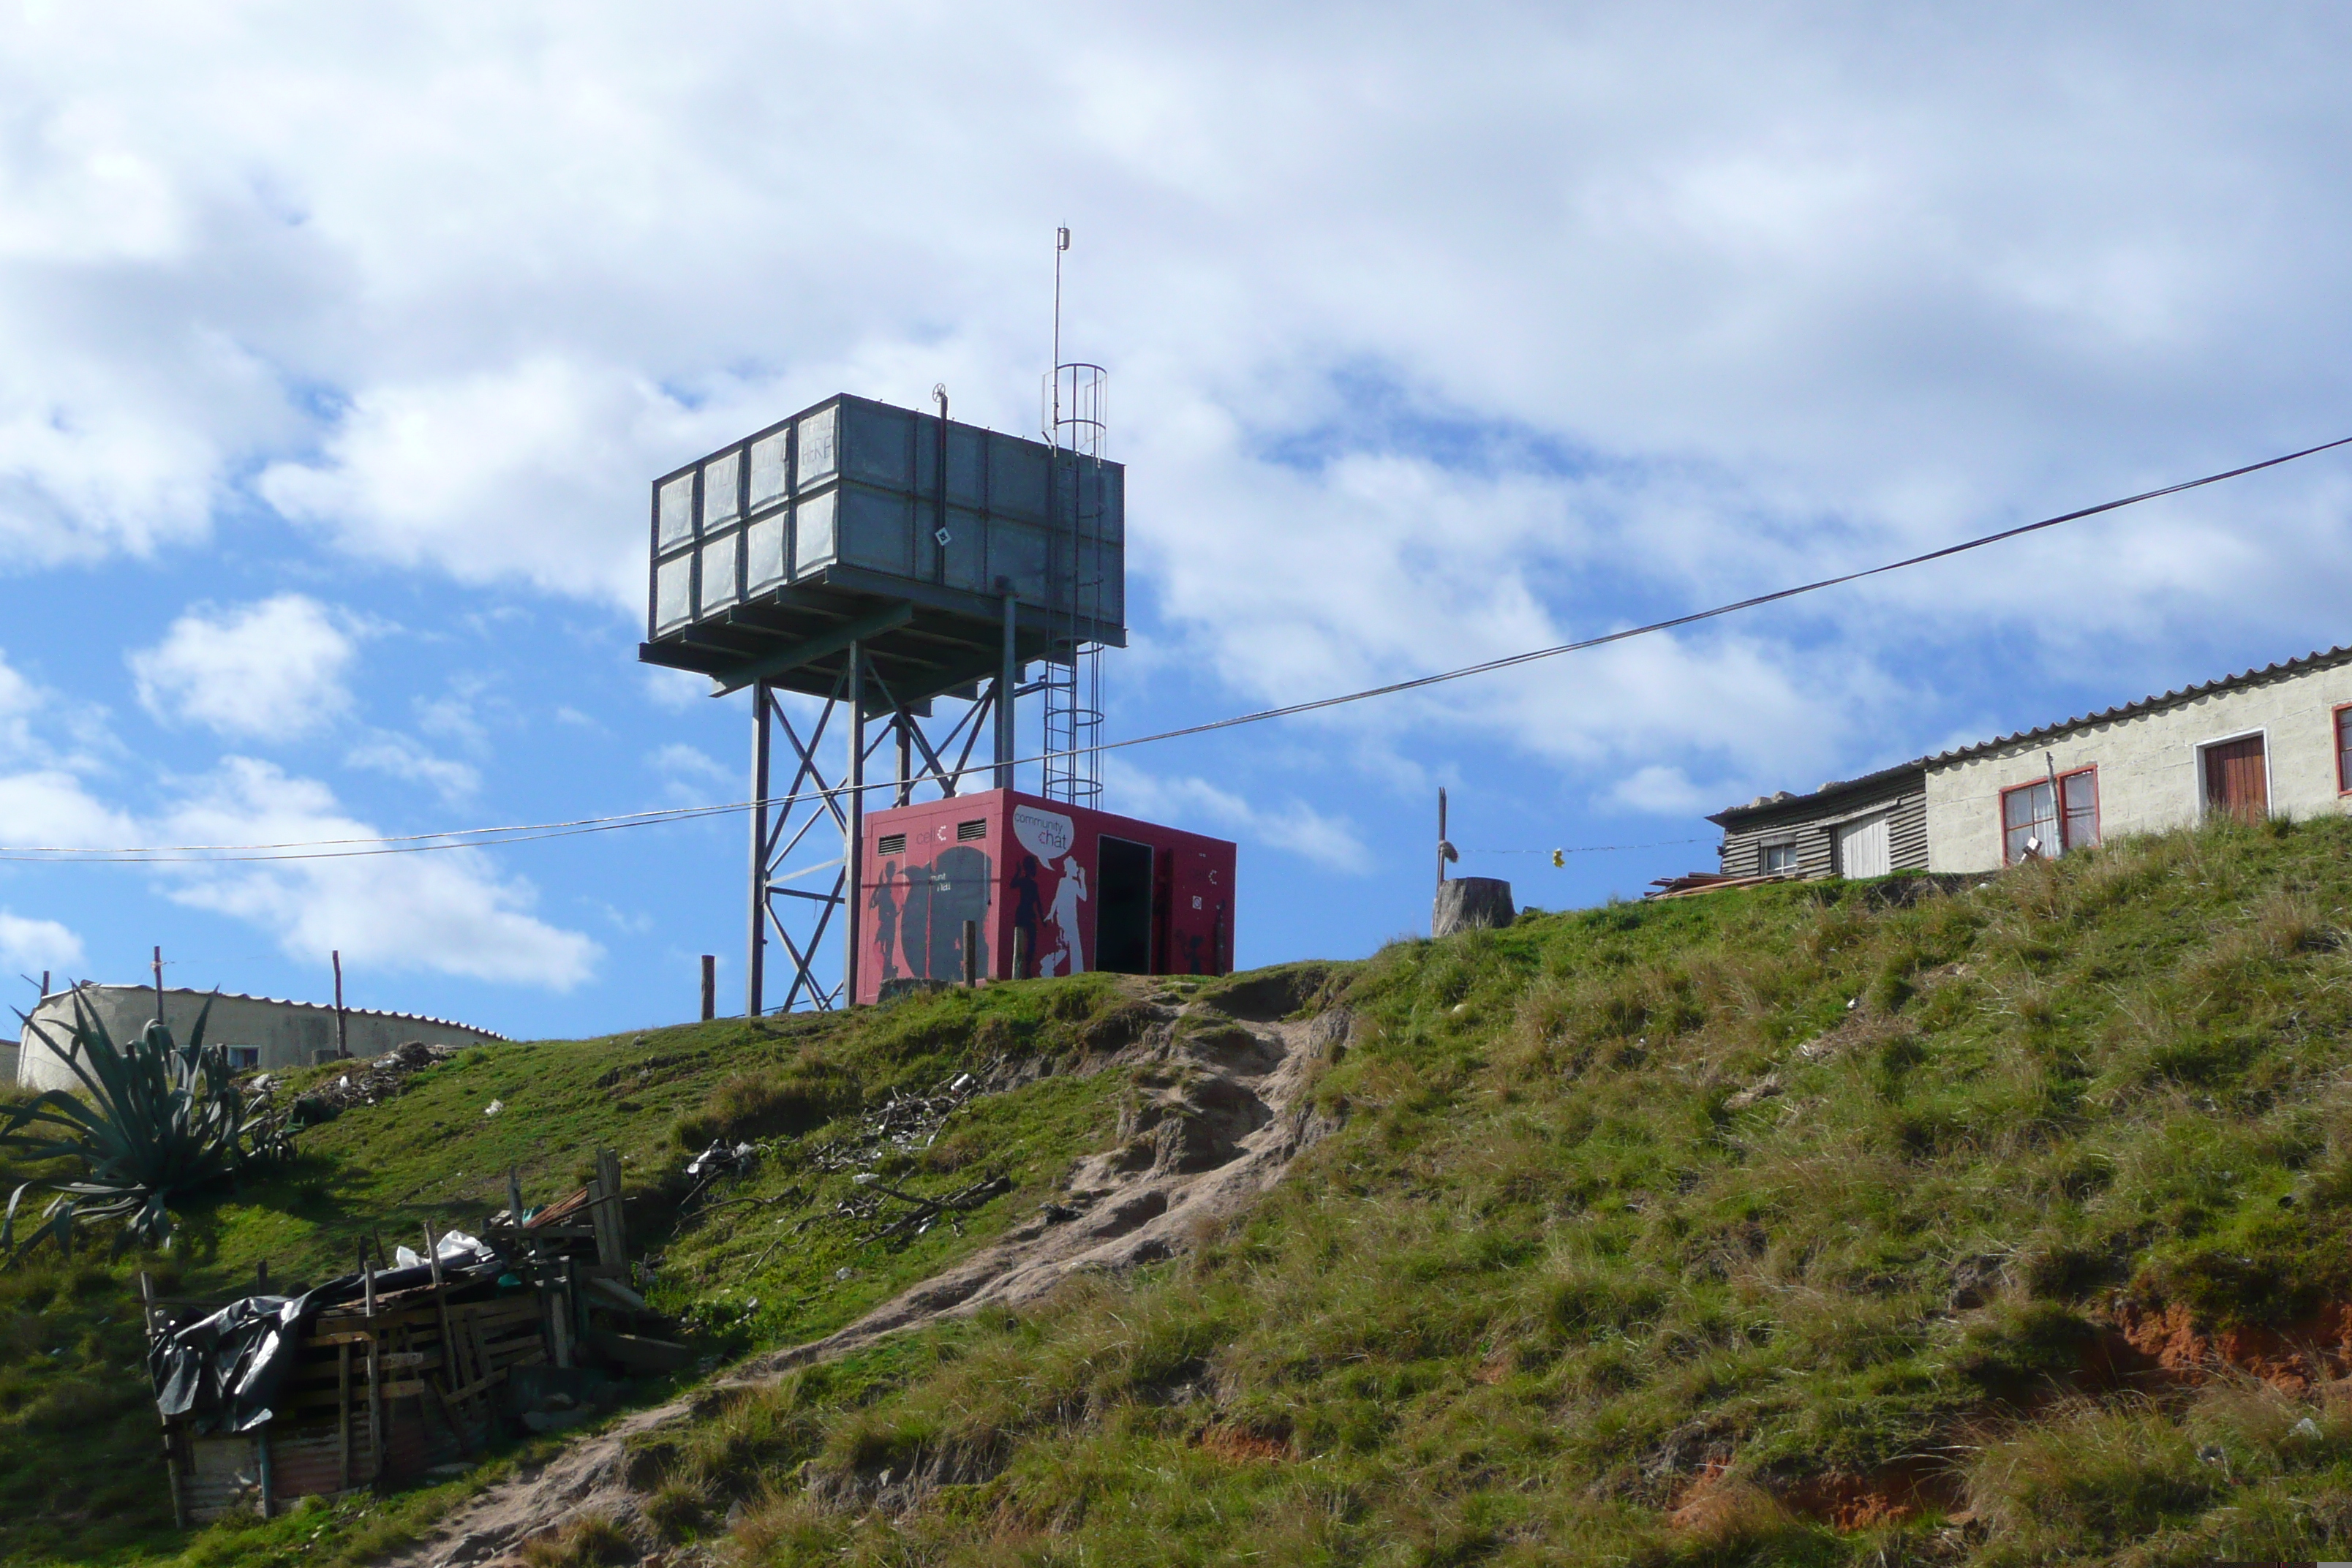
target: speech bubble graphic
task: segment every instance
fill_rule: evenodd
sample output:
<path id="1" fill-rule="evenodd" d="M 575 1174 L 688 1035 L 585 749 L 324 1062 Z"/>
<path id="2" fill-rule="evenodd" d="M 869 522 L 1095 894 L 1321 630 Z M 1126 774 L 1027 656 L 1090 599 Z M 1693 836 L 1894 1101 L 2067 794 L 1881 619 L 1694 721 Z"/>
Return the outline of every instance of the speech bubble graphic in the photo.
<path id="1" fill-rule="evenodd" d="M 1026 805 L 1015 806 L 1013 815 L 1013 826 L 1016 841 L 1042 860 L 1049 862 L 1069 851 L 1075 837 L 1073 821 L 1067 816 Z"/>

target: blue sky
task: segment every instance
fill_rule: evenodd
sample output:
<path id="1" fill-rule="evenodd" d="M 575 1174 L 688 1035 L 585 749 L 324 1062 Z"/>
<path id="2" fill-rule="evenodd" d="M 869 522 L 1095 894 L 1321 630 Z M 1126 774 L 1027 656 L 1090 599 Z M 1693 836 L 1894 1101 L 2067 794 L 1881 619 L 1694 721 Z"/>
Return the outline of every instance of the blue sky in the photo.
<path id="1" fill-rule="evenodd" d="M 387 5 L 359 14 L 233 2 L 203 8 L 17 6 L 0 30 L 0 844 L 292 841 L 579 816 L 740 797 L 747 705 L 637 664 L 646 479 L 836 390 L 918 405 L 943 381 L 961 418 L 1027 429 L 1045 359 L 1054 226 L 1072 226 L 1065 344 L 1111 369 L 1111 453 L 1129 465 L 1133 646 L 1107 665 L 1114 738 L 1398 679 L 1717 603 L 2351 432 L 2345 21 L 2331 8 L 1972 7 L 1964 15 L 1845 6 L 1136 7 Z M 1526 903 L 1584 905 L 1713 861 L 1706 810 L 2352 638 L 2344 623 L 2352 459 L 2335 457 L 1728 621 L 1379 702 L 1115 755 L 1107 805 L 1240 840 L 1243 962 L 1359 953 L 1426 921 L 1434 789 L 1450 787 L 1465 870 L 1511 877 Z M 534 1036 L 625 1028 L 685 1016 L 705 951 L 740 991 L 742 829 L 721 820 L 453 854 L 192 868 L 0 864 L 0 970 L 135 979 L 160 942 L 174 983 L 320 998 L 340 948 L 354 999 Z"/>

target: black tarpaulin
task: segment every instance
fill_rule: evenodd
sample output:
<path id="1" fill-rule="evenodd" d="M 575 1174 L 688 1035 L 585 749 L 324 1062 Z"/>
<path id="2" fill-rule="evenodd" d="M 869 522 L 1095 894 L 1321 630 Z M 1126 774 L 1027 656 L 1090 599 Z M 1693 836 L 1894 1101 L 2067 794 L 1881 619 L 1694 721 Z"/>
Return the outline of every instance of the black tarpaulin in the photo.
<path id="1" fill-rule="evenodd" d="M 327 1282 L 298 1297 L 256 1295 L 234 1301 L 205 1319 L 177 1330 L 150 1344 L 149 1367 L 160 1413 L 165 1419 L 186 1418 L 198 1433 L 244 1433 L 272 1420 L 281 1389 L 313 1321 L 323 1310 L 364 1299 L 363 1277 L 355 1272 Z M 444 1248 L 441 1257 L 441 1278 L 451 1285 L 493 1281 L 506 1269 L 503 1260 L 488 1247 L 473 1241 L 469 1249 Z M 432 1284 L 432 1267 L 423 1264 L 374 1272 L 377 1298 Z"/>

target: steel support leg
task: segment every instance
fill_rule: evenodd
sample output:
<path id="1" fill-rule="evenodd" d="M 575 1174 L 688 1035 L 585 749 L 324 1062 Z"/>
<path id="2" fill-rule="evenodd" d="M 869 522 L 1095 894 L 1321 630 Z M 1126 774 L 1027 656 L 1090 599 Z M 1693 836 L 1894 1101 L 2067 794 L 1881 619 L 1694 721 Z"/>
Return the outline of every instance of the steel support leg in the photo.
<path id="1" fill-rule="evenodd" d="M 771 737 L 770 688 L 765 681 L 754 683 L 752 690 L 753 721 L 751 779 L 750 919 L 747 960 L 747 1016 L 756 1018 L 762 1015 L 765 931 L 768 917 L 769 816 L 768 804 Z"/>
<path id="2" fill-rule="evenodd" d="M 843 1005 L 854 1005 L 858 999 L 860 942 L 864 926 L 865 879 L 863 863 L 863 827 L 866 750 L 865 742 L 864 651 L 862 643 L 853 641 L 847 649 L 846 694 L 848 726 L 848 760 L 845 869 L 845 984 Z"/>
<path id="3" fill-rule="evenodd" d="M 1007 790 L 1014 788 L 1013 768 L 1016 742 L 1014 719 L 1019 668 L 1016 648 L 1016 600 L 1009 592 L 1003 599 L 1003 634 L 1001 667 L 996 677 L 993 763 L 993 788 Z"/>

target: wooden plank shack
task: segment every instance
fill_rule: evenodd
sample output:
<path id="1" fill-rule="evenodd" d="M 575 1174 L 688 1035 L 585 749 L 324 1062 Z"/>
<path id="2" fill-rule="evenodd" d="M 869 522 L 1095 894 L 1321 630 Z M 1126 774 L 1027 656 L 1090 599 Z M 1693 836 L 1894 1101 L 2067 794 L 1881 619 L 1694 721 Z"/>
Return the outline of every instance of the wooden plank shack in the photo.
<path id="1" fill-rule="evenodd" d="M 570 1370 L 588 1359 L 625 1375 L 675 1371 L 691 1360 L 689 1350 L 662 1336 L 675 1330 L 629 1289 L 618 1158 L 598 1150 L 595 1181 L 537 1212 L 522 1206 L 520 1178 L 509 1173 L 509 1207 L 482 1227 L 505 1270 L 476 1267 L 447 1278 L 427 1226 L 424 1265 L 390 1271 L 362 1253 L 360 1270 L 341 1289 L 352 1296 L 319 1310 L 310 1321 L 267 1421 L 247 1433 L 201 1432 L 190 1418 L 164 1421 L 164 1452 L 176 1515 L 184 1525 L 248 1508 L 267 1517 L 293 1498 L 403 1484 L 434 1467 L 479 1456 L 516 1412 L 500 1398 L 516 1369 L 544 1366 Z M 142 1274 L 141 1282 L 151 1342 L 207 1317 L 231 1303 L 157 1297 Z M 406 1288 L 379 1290 L 379 1279 L 389 1275 Z M 256 1293 L 269 1294 L 266 1264 Z M 428 1265 L 430 1283 L 412 1283 Z"/>

